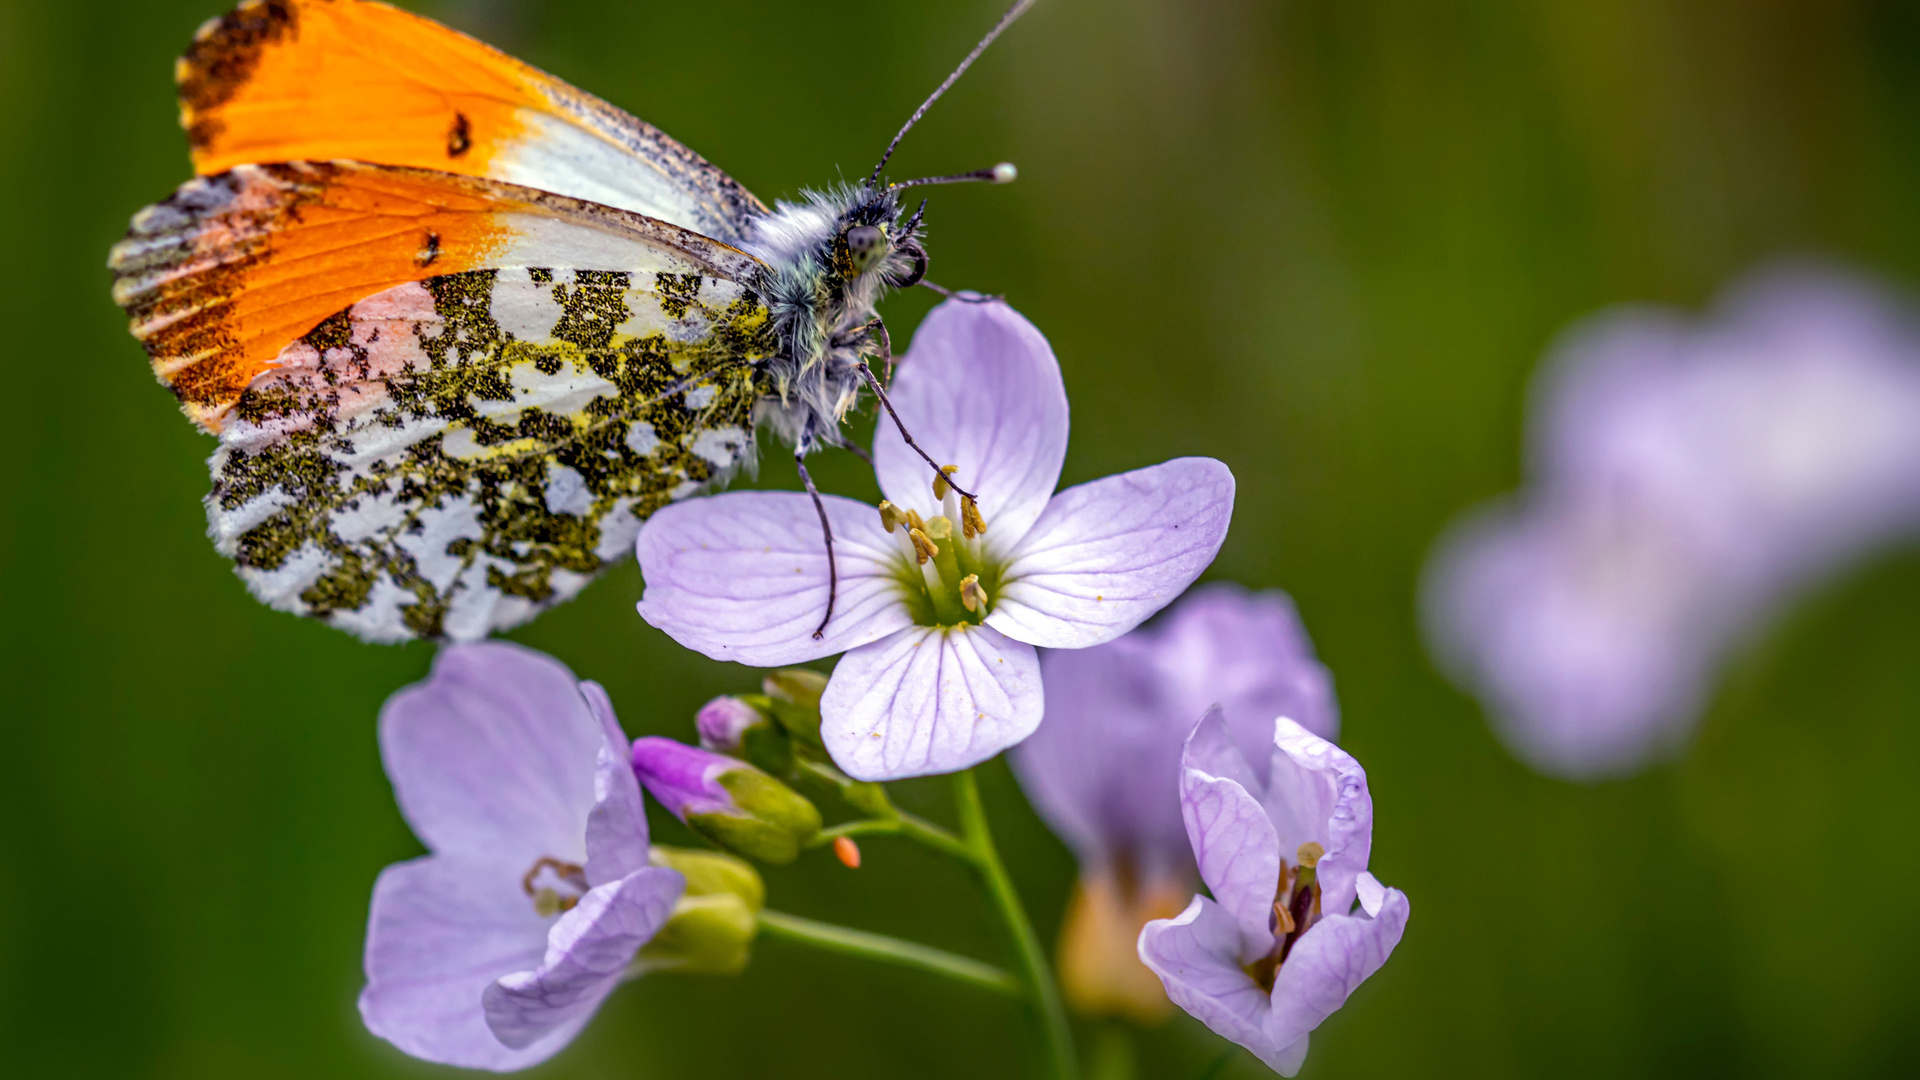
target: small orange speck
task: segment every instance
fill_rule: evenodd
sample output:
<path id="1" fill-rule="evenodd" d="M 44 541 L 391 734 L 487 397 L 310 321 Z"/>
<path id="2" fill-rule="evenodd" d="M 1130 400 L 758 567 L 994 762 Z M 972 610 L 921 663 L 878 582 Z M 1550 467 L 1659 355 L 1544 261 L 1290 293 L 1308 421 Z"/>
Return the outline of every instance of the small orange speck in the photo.
<path id="1" fill-rule="evenodd" d="M 1096 595 L 1096 601 L 1104 601 L 1104 596 L 1102 595 Z"/>
<path id="2" fill-rule="evenodd" d="M 834 853 L 845 866 L 850 869 L 858 869 L 861 864 L 861 853 L 859 848 L 852 838 L 845 836 L 839 836 L 834 839 L 833 846 Z"/>

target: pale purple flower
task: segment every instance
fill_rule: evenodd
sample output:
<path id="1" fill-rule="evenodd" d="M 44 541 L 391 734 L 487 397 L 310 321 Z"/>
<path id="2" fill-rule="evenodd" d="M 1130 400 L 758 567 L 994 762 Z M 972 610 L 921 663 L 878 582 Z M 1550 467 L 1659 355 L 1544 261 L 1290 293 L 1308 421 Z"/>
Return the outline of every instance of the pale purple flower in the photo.
<path id="1" fill-rule="evenodd" d="M 551 1056 L 570 1041 L 626 972 L 636 953 L 666 922 L 685 885 L 679 872 L 648 866 L 648 833 L 639 786 L 628 762 L 628 745 L 603 691 L 545 655 L 508 643 L 447 646 L 437 655 L 430 678 L 392 695 L 379 720 L 383 759 L 403 815 L 432 854 L 385 868 L 374 887 L 359 1009 L 368 1028 L 410 1055 L 439 1063 L 500 1071 L 524 1068 Z"/>
<path id="2" fill-rule="evenodd" d="M 737 753 L 743 749 L 747 731 L 766 722 L 768 718 L 752 705 L 735 696 L 723 695 L 713 699 L 701 708 L 696 716 L 696 727 L 701 747 L 719 753 Z"/>
<path id="3" fill-rule="evenodd" d="M 955 480 L 978 495 L 986 533 L 969 537 L 965 508 L 950 490 L 936 498 L 931 472 L 884 419 L 873 447 L 878 480 L 893 512 L 911 514 L 938 555 L 920 563 L 906 525 L 886 526 L 876 509 L 845 498 L 826 497 L 839 575 L 838 603 L 821 639 L 811 636 L 828 602 L 828 566 L 815 507 L 799 493 L 736 492 L 669 505 L 650 518 L 636 545 L 647 584 L 640 614 L 683 644 L 712 657 L 759 666 L 791 665 L 844 651 L 821 701 L 822 739 L 839 766 L 857 779 L 880 780 L 964 769 L 1026 738 L 1040 721 L 1041 675 L 1035 647 L 1080 648 L 1116 639 L 1173 599 L 1207 567 L 1224 539 L 1232 505 L 1233 477 L 1218 460 L 1186 457 L 1054 493 L 1067 446 L 1068 408 L 1058 365 L 1040 332 L 1004 304 L 950 301 L 933 310 L 919 329 L 890 395 L 916 440 L 944 463 L 956 464 Z"/>
<path id="4" fill-rule="evenodd" d="M 1382 886 L 1368 871 L 1374 815 L 1364 770 L 1350 755 L 1287 718 L 1275 721 L 1264 783 L 1216 708 L 1196 726 L 1184 749 L 1180 786 L 1184 822 L 1195 859 L 1212 898 L 1197 895 L 1179 917 L 1151 922 L 1139 934 L 1138 955 L 1160 978 L 1173 1001 L 1222 1036 L 1243 1046 L 1282 1075 L 1293 1076 L 1305 1060 L 1310 1032 L 1342 1006 L 1354 990 L 1383 965 L 1404 932 L 1410 906 L 1403 892 Z"/>
<path id="5" fill-rule="evenodd" d="M 1290 598 L 1279 591 L 1253 594 L 1232 583 L 1214 583 L 1189 592 L 1154 622 L 1108 643 L 1079 650 L 1042 652 L 1046 716 L 1036 733 L 1013 752 L 1012 761 L 1021 784 L 1041 816 L 1074 849 L 1081 876 L 1062 928 L 1060 966 L 1063 991 L 1079 1011 L 1151 1019 L 1168 1005 L 1159 983 L 1137 960 L 1134 942 L 1143 923 L 1177 913 L 1192 892 L 1194 869 L 1180 808 L 1181 751 L 1195 719 L 1219 703 L 1235 741 L 1258 761 L 1257 773 L 1264 779 L 1274 717 L 1289 716 L 1323 738 L 1337 733 L 1338 715 L 1330 675 L 1317 660 Z"/>
<path id="6" fill-rule="evenodd" d="M 1871 286 L 1843 276 L 1799 270 L 1763 275 L 1730 291 L 1712 318 L 1697 320 L 1650 308 L 1603 315 L 1569 336 L 1541 377 L 1531 420 L 1531 488 L 1516 499 L 1471 515 L 1440 544 L 1426 574 L 1425 615 L 1431 649 L 1451 676 L 1480 695 L 1500 736 L 1517 755 L 1548 774 L 1587 779 L 1628 773 L 1685 745 L 1724 659 L 1796 593 L 1878 545 L 1920 530 L 1920 338 L 1909 311 Z"/>

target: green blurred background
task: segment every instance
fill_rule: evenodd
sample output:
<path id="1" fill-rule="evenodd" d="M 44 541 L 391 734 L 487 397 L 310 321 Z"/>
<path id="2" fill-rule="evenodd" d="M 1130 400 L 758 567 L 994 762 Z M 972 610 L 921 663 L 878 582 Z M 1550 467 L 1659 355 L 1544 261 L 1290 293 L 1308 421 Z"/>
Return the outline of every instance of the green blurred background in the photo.
<path id="1" fill-rule="evenodd" d="M 1211 575 L 1291 590 L 1339 684 L 1346 744 L 1368 767 L 1378 808 L 1374 872 L 1411 895 L 1415 918 L 1392 962 L 1316 1035 L 1304 1076 L 1908 1075 L 1920 1053 L 1920 724 L 1920 557 L 1894 553 L 1813 597 L 1736 662 L 1688 758 L 1632 780 L 1585 788 L 1536 777 L 1503 754 L 1475 706 L 1436 677 L 1416 636 L 1415 583 L 1428 544 L 1461 507 L 1516 485 L 1525 381 L 1557 330 L 1598 306 L 1634 299 L 1702 305 L 1727 278 L 1778 253 L 1824 253 L 1905 282 L 1920 276 L 1920 11 L 1910 0 L 1247 0 L 1043 0 L 932 113 L 895 160 L 903 176 L 1018 162 L 1017 185 L 938 190 L 930 209 L 934 280 L 1005 293 L 1053 339 L 1075 407 L 1068 483 L 1188 453 L 1222 457 L 1240 478 L 1235 528 Z M 131 213 L 189 175 L 172 96 L 172 59 L 223 0 L 0 0 L 0 309 L 9 413 L 0 427 L 0 734 L 0 1072 L 17 1077 L 314 1078 L 434 1075 L 363 1032 L 354 1009 L 367 892 L 380 866 L 418 853 L 379 768 L 373 721 L 384 696 L 427 671 L 430 647 L 379 648 L 256 605 L 202 536 L 207 440 L 181 418 L 109 300 L 105 255 Z M 998 13 L 998 0 L 937 3 L 582 0 L 542 6 L 500 1 L 419 5 L 661 125 L 769 199 L 865 170 L 902 118 Z M 651 979 L 626 987 L 542 1077 L 1018 1076 L 1026 1031 L 1014 1008 L 925 978 L 767 943 L 738 980 Z M 642 583 L 631 563 L 516 635 L 607 685 L 629 732 L 690 736 L 693 709 L 756 676 L 682 651 L 633 614 Z M 767 875 L 777 906 L 997 958 L 997 936 L 963 875 L 901 844 L 872 840 L 857 874 L 821 855 Z M 986 770 L 989 807 L 1037 921 L 1051 935 L 1072 880 L 1072 864 L 997 763 Z M 1193 1078 L 1222 1045 L 1184 1016 L 1137 1037 L 1138 1076 Z M 818 468 L 828 488 L 874 498 L 865 470 L 844 454 Z M 901 784 L 908 805 L 945 815 L 941 783 Z M 917 294 L 886 308 L 898 341 L 929 304 Z M 777 454 L 760 483 L 792 486 Z M 1266 1075 L 1243 1055 L 1226 1076 Z"/>

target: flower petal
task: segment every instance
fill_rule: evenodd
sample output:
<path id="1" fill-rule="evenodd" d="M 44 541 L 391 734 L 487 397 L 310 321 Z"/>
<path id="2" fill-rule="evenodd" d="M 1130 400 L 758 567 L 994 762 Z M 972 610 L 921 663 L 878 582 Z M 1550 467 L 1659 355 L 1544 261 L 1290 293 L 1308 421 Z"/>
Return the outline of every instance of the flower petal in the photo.
<path id="1" fill-rule="evenodd" d="M 713 658 L 764 667 L 798 663 L 849 650 L 912 624 L 894 573 L 903 557 L 882 528 L 875 508 L 843 497 L 825 496 L 839 578 L 834 614 L 821 640 L 812 637 L 828 603 L 829 571 L 818 515 L 809 496 L 788 492 L 733 492 L 671 504 L 652 515 L 638 536 L 637 553 L 647 585 L 638 609 L 643 618 L 686 646 Z"/>
<path id="2" fill-rule="evenodd" d="M 1270 784 L 1262 801 L 1279 838 L 1283 858 L 1292 855 L 1301 843 L 1314 840 L 1326 848 L 1316 868 L 1324 912 L 1345 912 L 1353 906 L 1357 875 L 1365 871 L 1370 859 L 1373 812 L 1365 771 L 1352 756 L 1291 720 L 1282 717 L 1275 722 Z"/>
<path id="3" fill-rule="evenodd" d="M 1269 1037 L 1269 998 L 1242 968 L 1239 959 L 1240 935 L 1236 920 L 1217 904 L 1197 895 L 1180 917 L 1150 921 L 1142 930 L 1138 942 L 1139 959 L 1160 976 L 1170 999 L 1222 1037 L 1243 1046 L 1277 1071 L 1282 1071 L 1281 1046 L 1276 1046 Z"/>
<path id="4" fill-rule="evenodd" d="M 1317 660 L 1310 639 L 1291 599 L 1278 589 L 1254 593 L 1232 582 L 1215 582 L 1189 590 L 1156 624 L 1140 631 L 1152 640 L 1156 671 L 1164 685 L 1164 698 L 1188 718 L 1200 716 L 1211 703 L 1221 703 L 1236 742 L 1247 752 L 1258 773 L 1264 774 L 1272 735 L 1271 720 L 1286 715 L 1325 739 L 1338 736 L 1339 715 L 1330 672 Z"/>
<path id="5" fill-rule="evenodd" d="M 516 1048 L 542 1044 L 563 1033 L 568 1038 L 581 1027 L 620 980 L 639 949 L 665 924 L 686 884 L 676 870 L 646 868 L 583 894 L 577 905 L 552 924 L 544 957 L 536 969 L 505 974 L 485 989 L 482 999 L 486 1023 L 500 1043 Z"/>
<path id="6" fill-rule="evenodd" d="M 1398 889 L 1386 889 L 1378 917 L 1328 913 L 1296 941 L 1278 972 L 1274 986 L 1267 1038 L 1279 1045 L 1303 1038 L 1343 1005 L 1354 990 L 1383 965 L 1402 936 L 1409 913 L 1407 897 Z"/>
<path id="7" fill-rule="evenodd" d="M 596 801 L 586 823 L 586 862 L 584 870 L 590 884 L 595 886 L 619 879 L 648 865 L 649 835 L 640 787 L 630 763 L 630 743 L 619 725 L 605 690 L 596 682 L 584 681 L 579 688 L 592 713 L 602 726 L 603 742 L 596 759 L 594 787 Z"/>
<path id="8" fill-rule="evenodd" d="M 941 464 L 959 465 L 955 478 L 976 495 L 988 526 L 987 540 L 999 550 L 1009 550 L 1041 514 L 1057 485 L 1067 445 L 1069 410 L 1058 364 L 1041 332 L 1006 304 L 946 301 L 929 313 L 919 327 L 888 396 L 916 442 Z M 883 415 L 876 432 L 873 453 L 878 481 L 888 499 L 905 508 L 923 509 L 933 505 L 931 468 L 903 442 L 895 425 Z"/>
<path id="9" fill-rule="evenodd" d="M 882 641 L 851 651 L 839 661 L 821 701 L 823 742 L 839 767 L 858 780 L 878 781 L 956 771 L 981 762 L 1029 735 L 1040 722 L 1043 704 L 1037 655 L 1032 647 L 1010 639 L 985 626 L 947 628 L 912 627 Z"/>
<path id="10" fill-rule="evenodd" d="M 572 1030 L 555 1030 L 549 1038 L 513 1050 L 501 1044 L 488 1028 L 482 1008 L 482 994 L 500 975 L 538 965 L 546 945 L 548 920 L 539 917 L 519 886 L 525 866 L 469 856 L 430 856 L 386 867 L 377 880 L 373 893 L 364 960 L 367 982 L 358 1003 L 366 1028 L 410 1055 L 442 1064 L 506 1071 L 527 1067 L 553 1054 L 572 1036 Z"/>
<path id="11" fill-rule="evenodd" d="M 594 763 L 604 740 L 602 725 L 590 713 L 572 673 L 556 659 L 505 641 L 443 647 L 428 678 L 390 696 L 379 719 L 381 755 L 402 811 L 417 836 L 433 851 L 527 861 L 545 855 L 577 863 L 584 861 L 583 830 L 595 802 Z"/>
<path id="12" fill-rule="evenodd" d="M 1241 957 L 1248 962 L 1266 953 L 1273 943 L 1272 914 L 1282 854 L 1279 838 L 1260 803 L 1241 784 L 1188 767 L 1182 776 L 1182 808 L 1192 846 L 1201 876 L 1218 905 L 1235 919 L 1242 931 Z"/>
<path id="13" fill-rule="evenodd" d="M 1067 489 L 1055 496 L 1034 526 L 1013 551 L 987 624 L 1013 637 L 1041 647 L 1078 648 L 1109 641 L 1130 630 L 1179 595 L 1211 563 L 1225 537 L 1232 511 L 1234 480 L 1226 465 L 1209 458 L 1183 458 Z"/>
<path id="14" fill-rule="evenodd" d="M 1187 872 L 1190 858 L 1179 808 L 1180 749 L 1196 715 L 1182 716 L 1165 707 L 1152 647 L 1137 634 L 1098 646 L 1079 650 L 1047 650 L 1040 657 L 1045 703 L 1043 723 L 1010 757 L 1023 790 L 1049 826 L 1073 848 L 1083 867 L 1102 867 L 1124 848 L 1143 875 Z"/>

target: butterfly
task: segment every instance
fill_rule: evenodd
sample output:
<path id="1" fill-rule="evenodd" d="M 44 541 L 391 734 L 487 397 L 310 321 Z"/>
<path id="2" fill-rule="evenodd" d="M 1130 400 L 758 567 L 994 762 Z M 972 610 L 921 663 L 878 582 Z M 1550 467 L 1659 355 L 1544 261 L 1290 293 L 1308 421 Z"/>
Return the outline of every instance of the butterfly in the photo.
<path id="1" fill-rule="evenodd" d="M 366 0 L 251 0 L 200 27 L 175 72 L 196 177 L 137 214 L 110 256 L 114 298 L 189 419 L 219 439 L 206 503 L 211 538 L 259 600 L 377 641 L 470 640 L 516 625 L 570 597 L 631 548 L 642 521 L 667 502 L 719 487 L 751 462 L 761 425 L 790 444 L 809 493 L 805 454 L 844 441 L 839 424 L 867 390 L 886 401 L 868 358 L 892 362 L 876 303 L 886 291 L 923 282 L 928 259 L 920 233 L 926 201 L 908 213 L 903 193 L 921 184 L 1012 180 L 1012 166 L 889 184 L 879 178 L 901 137 L 1032 0 L 1020 0 L 901 128 L 869 178 L 768 207 L 725 173 L 646 122 L 482 43 L 422 17 Z"/>

